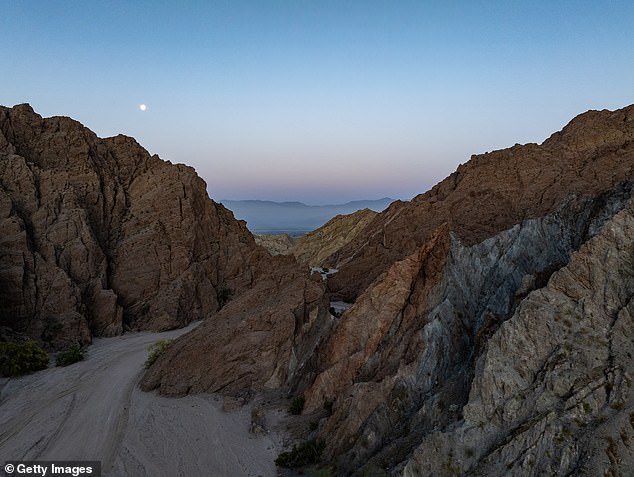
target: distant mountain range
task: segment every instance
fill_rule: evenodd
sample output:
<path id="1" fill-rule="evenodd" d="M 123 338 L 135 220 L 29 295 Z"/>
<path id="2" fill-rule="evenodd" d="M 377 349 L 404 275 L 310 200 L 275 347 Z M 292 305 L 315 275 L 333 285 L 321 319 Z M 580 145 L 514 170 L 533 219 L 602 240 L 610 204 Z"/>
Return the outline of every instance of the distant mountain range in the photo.
<path id="1" fill-rule="evenodd" d="M 367 208 L 379 212 L 383 211 L 395 199 L 387 198 L 373 200 L 361 200 L 348 202 L 344 204 L 339 204 L 316 206 L 312 206 L 299 202 L 280 202 L 257 200 L 220 200 L 221 203 L 232 211 L 237 219 L 245 220 L 249 229 L 253 232 L 262 234 L 271 233 L 287 233 L 291 235 L 302 235 L 319 227 L 335 216 L 341 214 L 349 214 L 359 210 Z"/>

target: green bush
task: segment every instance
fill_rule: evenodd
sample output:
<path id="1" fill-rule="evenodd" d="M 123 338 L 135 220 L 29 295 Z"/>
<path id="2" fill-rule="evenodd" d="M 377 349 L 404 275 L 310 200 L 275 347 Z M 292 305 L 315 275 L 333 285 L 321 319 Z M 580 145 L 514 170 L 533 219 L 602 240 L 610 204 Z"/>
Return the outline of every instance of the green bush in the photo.
<path id="1" fill-rule="evenodd" d="M 233 290 L 230 288 L 224 287 L 218 292 L 217 297 L 220 308 L 224 307 L 227 303 L 229 301 L 230 301 L 233 296 Z"/>
<path id="2" fill-rule="evenodd" d="M 148 357 L 145 362 L 145 367 L 148 368 L 166 351 L 171 344 L 173 340 L 160 340 L 152 344 L 148 349 L 149 353 Z"/>
<path id="3" fill-rule="evenodd" d="M 289 413 L 295 415 L 301 415 L 303 411 L 305 403 L 305 399 L 303 395 L 297 397 L 293 399 L 289 408 Z"/>
<path id="4" fill-rule="evenodd" d="M 61 367 L 67 366 L 83 360 L 84 358 L 85 349 L 81 347 L 79 343 L 76 343 L 66 348 L 58 353 L 56 357 L 56 366 Z"/>
<path id="5" fill-rule="evenodd" d="M 325 442 L 321 440 L 310 440 L 303 443 L 298 446 L 294 446 L 291 451 L 282 453 L 275 459 L 275 464 L 281 467 L 292 468 L 296 468 L 311 464 L 315 464 L 319 462 L 324 449 L 325 449 Z"/>
<path id="6" fill-rule="evenodd" d="M 30 341 L 22 343 L 0 343 L 0 370 L 3 375 L 8 377 L 21 375 L 44 369 L 48 367 L 49 358 L 47 352 L 39 346 L 36 342 Z"/>

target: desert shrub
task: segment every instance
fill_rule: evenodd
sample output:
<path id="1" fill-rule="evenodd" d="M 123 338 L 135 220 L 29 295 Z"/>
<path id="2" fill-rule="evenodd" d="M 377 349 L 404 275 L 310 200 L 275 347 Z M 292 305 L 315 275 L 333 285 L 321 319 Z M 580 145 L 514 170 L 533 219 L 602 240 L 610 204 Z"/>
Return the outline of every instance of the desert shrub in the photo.
<path id="1" fill-rule="evenodd" d="M 325 442 L 321 440 L 310 440 L 303 443 L 298 446 L 294 446 L 291 451 L 282 453 L 275 459 L 275 464 L 281 467 L 292 468 L 296 468 L 311 464 L 315 464 L 319 462 L 325 446 Z"/>
<path id="2" fill-rule="evenodd" d="M 224 287 L 218 292 L 217 297 L 220 308 L 224 307 L 228 301 L 230 301 L 233 295 L 233 290 L 230 288 Z"/>
<path id="3" fill-rule="evenodd" d="M 58 353 L 56 357 L 56 366 L 61 367 L 67 366 L 83 360 L 85 350 L 78 342 L 66 348 Z"/>
<path id="4" fill-rule="evenodd" d="M 303 395 L 297 397 L 293 399 L 289 408 L 289 413 L 295 415 L 301 415 L 303 411 L 305 403 L 305 399 Z"/>
<path id="5" fill-rule="evenodd" d="M 324 402 L 323 407 L 328 413 L 330 415 L 332 414 L 333 404 L 334 406 L 334 402 L 333 400 L 325 399 Z"/>
<path id="6" fill-rule="evenodd" d="M 251 411 L 251 421 L 250 432 L 254 434 L 261 434 L 266 433 L 265 420 L 265 415 L 264 410 L 258 407 L 254 407 Z"/>
<path id="7" fill-rule="evenodd" d="M 22 375 L 47 368 L 49 360 L 48 353 L 35 342 L 29 341 L 22 343 L 0 343 L 0 372 L 6 377 Z"/>
<path id="8" fill-rule="evenodd" d="M 173 340 L 160 340 L 152 344 L 148 349 L 149 353 L 148 357 L 145 362 L 145 367 L 148 368 L 166 351 L 171 344 Z"/>
<path id="9" fill-rule="evenodd" d="M 388 477 L 389 475 L 387 471 L 378 466 L 374 464 L 367 464 L 362 468 L 361 473 L 361 477 Z"/>
<path id="10" fill-rule="evenodd" d="M 309 424 L 309 430 L 312 431 L 318 430 L 317 429 L 319 425 L 318 421 L 311 421 Z"/>

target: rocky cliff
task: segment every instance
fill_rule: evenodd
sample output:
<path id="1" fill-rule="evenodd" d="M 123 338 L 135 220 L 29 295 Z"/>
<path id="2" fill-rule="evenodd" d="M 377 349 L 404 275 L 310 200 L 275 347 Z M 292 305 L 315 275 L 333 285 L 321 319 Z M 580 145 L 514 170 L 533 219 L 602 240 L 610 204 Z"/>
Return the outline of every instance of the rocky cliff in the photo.
<path id="1" fill-rule="evenodd" d="M 336 465 L 338 474 L 426 476 L 431 475 L 628 475 L 634 463 L 633 324 L 634 264 L 634 105 L 618 111 L 585 112 L 541 145 L 529 144 L 476 157 L 430 191 L 408 203 L 398 202 L 376 217 L 324 263 L 342 268 L 326 282 L 333 293 L 357 301 L 338 318 L 328 313 L 323 281 L 289 256 L 271 257 L 227 210 L 206 198 L 204 184 L 190 168 L 161 161 L 124 136 L 102 140 L 69 118 L 40 118 L 26 105 L 0 111 L 0 324 L 57 345 L 71 339 L 89 340 L 91 334 L 115 334 L 126 328 L 168 328 L 214 313 L 193 331 L 177 339 L 146 373 L 141 386 L 171 395 L 210 391 L 237 393 L 274 388 L 304 395 L 309 414 L 332 400 L 332 415 L 322 418 L 315 434 L 326 441 L 325 458 Z"/>
<path id="2" fill-rule="evenodd" d="M 514 476 L 560 475 L 607 476 L 631 475 L 634 464 L 634 360 L 634 201 L 630 200 L 624 209 L 602 228 L 601 232 L 582 246 L 571 258 L 567 265 L 554 273 L 546 286 L 530 293 L 488 341 L 476 360 L 473 379 L 461 417 L 448 426 L 432 429 L 406 462 L 401 474 L 408 476 L 444 475 L 449 469 L 457 475 Z"/>
<path id="3" fill-rule="evenodd" d="M 464 244 L 475 244 L 527 219 L 552 213 L 570 193 L 600 193 L 631 177 L 634 167 L 631 157 L 634 150 L 634 105 L 617 111 L 590 111 L 575 118 L 561 131 L 554 134 L 542 144 L 517 145 L 511 148 L 475 156 L 432 189 L 409 202 L 394 202 L 348 244 L 326 260 L 328 266 L 338 268 L 339 272 L 329 283 L 330 290 L 349 300 L 356 298 L 375 279 L 395 262 L 413 253 L 429 239 L 434 230 L 445 222 Z"/>
<path id="4" fill-rule="evenodd" d="M 634 291 L 632 226 L 634 163 L 634 107 L 614 112 L 585 113 L 541 146 L 520 146 L 475 158 L 443 183 L 409 203 L 394 204 L 340 252 L 359 242 L 358 254 L 345 259 L 331 289 L 358 296 L 356 302 L 335 324 L 320 350 L 311 382 L 305 391 L 307 410 L 317 410 L 326 400 L 334 402 L 333 415 L 321 421 L 319 434 L 327 443 L 327 458 L 337 463 L 340 474 L 363 475 L 387 468 L 392 475 L 626 475 L 634 459 L 630 438 L 634 437 L 631 362 L 631 302 Z M 412 247 L 414 252 L 397 261 L 391 259 Z M 378 274 L 368 286 L 365 274 Z M 377 262 L 371 261 L 370 250 L 376 252 Z"/>
<path id="5" fill-rule="evenodd" d="M 317 273 L 309 277 L 296 263 L 292 257 L 276 257 L 278 266 L 239 298 L 229 303 L 211 320 L 207 320 L 191 332 L 175 341 L 143 377 L 142 388 L 146 390 L 158 389 L 162 394 L 173 395 L 201 392 L 221 392 L 227 394 L 240 394 L 263 389 L 294 388 L 302 378 L 302 372 L 329 331 L 333 321 L 327 310 L 322 279 Z"/>
<path id="6" fill-rule="evenodd" d="M 287 234 L 254 234 L 254 238 L 257 244 L 263 247 L 272 255 L 284 255 L 289 254 L 294 245 L 295 241 Z"/>
<path id="7" fill-rule="evenodd" d="M 0 107 L 0 324 L 58 347 L 73 341 L 89 342 L 91 335 L 108 336 L 121 333 L 125 329 L 165 329 L 177 327 L 216 312 L 230 296 L 237 296 L 249 287 L 268 266 L 261 263 L 270 256 L 254 242 L 244 224 L 235 220 L 231 212 L 208 199 L 205 184 L 190 167 L 172 164 L 149 154 L 131 138 L 123 136 L 102 139 L 76 121 L 63 117 L 42 118 L 26 104 L 11 108 Z"/>
<path id="8" fill-rule="evenodd" d="M 540 218 L 528 219 L 477 244 L 467 246 L 446 224 L 439 227 L 417 252 L 394 264 L 373 283 L 341 318 L 321 348 L 319 373 L 306 392 L 308 410 L 319 408 L 326 399 L 335 401 L 333 416 L 322 424 L 321 434 L 327 438 L 329 457 L 338 460 L 342 472 L 379 467 L 398 471 L 416 446 L 421 446 L 419 462 L 427 462 L 425 469 L 411 475 L 445 475 L 463 456 L 457 456 L 449 444 L 435 457 L 427 444 L 429 437 L 446 432 L 464 419 L 462 410 L 468 400 L 478 360 L 487 348 L 491 336 L 498 336 L 500 324 L 513 317 L 518 305 L 535 296 L 532 291 L 544 287 L 555 270 L 561 274 L 578 248 L 601 229 L 608 236 L 615 233 L 610 218 L 630 201 L 634 187 L 629 183 L 599 196 L 570 196 L 555 213 Z M 508 346 L 506 356 L 497 361 L 500 373 L 489 378 L 499 387 L 506 389 L 504 369 L 514 377 L 515 368 L 534 351 L 525 342 L 524 347 Z M 535 340 L 551 332 L 552 325 L 542 322 L 542 312 L 534 314 Z M 616 261 L 630 262 L 626 243 L 620 249 L 601 257 L 614 256 Z M 575 277 L 578 287 L 593 288 L 592 276 Z M 508 439 L 512 429 L 508 428 L 496 434 L 499 440 Z M 573 315 L 565 319 L 567 323 L 582 319 Z M 514 403 L 516 411 L 524 405 L 519 400 Z M 575 370 L 575 376 L 583 374 L 585 369 Z M 469 445 L 478 446 L 477 438 Z M 570 354 L 571 364 L 577 358 Z M 521 327 L 518 336 L 527 330 Z"/>
<path id="9" fill-rule="evenodd" d="M 353 240 L 374 218 L 378 213 L 366 208 L 355 212 L 351 214 L 341 215 L 337 215 L 321 227 L 299 238 L 291 251 L 296 258 L 301 262 L 313 266 L 319 266 L 326 265 L 325 260 L 334 253 Z"/>

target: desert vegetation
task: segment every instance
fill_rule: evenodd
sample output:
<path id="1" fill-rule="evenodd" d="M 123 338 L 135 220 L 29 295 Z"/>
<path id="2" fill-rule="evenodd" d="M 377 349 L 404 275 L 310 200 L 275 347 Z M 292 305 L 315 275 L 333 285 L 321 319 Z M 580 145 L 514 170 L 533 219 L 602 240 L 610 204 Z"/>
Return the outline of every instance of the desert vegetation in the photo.
<path id="1" fill-rule="evenodd" d="M 43 349 L 34 341 L 29 341 L 22 343 L 0 343 L 0 371 L 2 375 L 9 377 L 21 375 L 44 369 L 48 367 L 49 359 L 47 352 Z"/>
<path id="2" fill-rule="evenodd" d="M 316 464 L 320 462 L 322 453 L 325 448 L 325 442 L 321 440 L 311 439 L 299 445 L 294 446 L 291 451 L 281 453 L 275 461 L 277 466 L 289 468 L 297 468 L 312 464 Z"/>
<path id="3" fill-rule="evenodd" d="M 293 415 L 301 415 L 303 411 L 305 403 L 305 399 L 303 395 L 302 396 L 298 396 L 293 399 L 289 408 L 289 413 Z"/>
<path id="4" fill-rule="evenodd" d="M 145 367 L 148 368 L 166 351 L 171 344 L 173 340 L 160 340 L 152 344 L 148 349 L 149 353 L 148 357 L 145 362 Z"/>
<path id="5" fill-rule="evenodd" d="M 78 343 L 71 345 L 66 348 L 58 353 L 56 357 L 56 366 L 61 367 L 67 366 L 83 360 L 84 360 L 85 348 Z"/>

